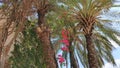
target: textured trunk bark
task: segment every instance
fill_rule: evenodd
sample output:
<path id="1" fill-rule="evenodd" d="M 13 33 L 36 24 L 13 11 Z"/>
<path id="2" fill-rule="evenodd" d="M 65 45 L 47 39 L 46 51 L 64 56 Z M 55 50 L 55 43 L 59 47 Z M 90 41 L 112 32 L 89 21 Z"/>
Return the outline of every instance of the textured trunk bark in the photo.
<path id="1" fill-rule="evenodd" d="M 41 41 L 43 45 L 42 48 L 43 46 L 43 58 L 46 65 L 46 68 L 57 68 L 57 63 L 56 62 L 54 50 L 52 49 L 50 39 L 50 33 L 49 28 L 44 25 L 45 23 L 45 14 L 40 12 L 39 10 L 38 12 L 38 24 L 37 31 L 39 38 Z"/>
<path id="2" fill-rule="evenodd" d="M 55 60 L 56 62 L 54 52 L 52 48 L 51 47 L 49 36 L 49 32 L 45 32 L 40 35 L 43 37 L 40 37 L 41 42 L 42 40 L 43 46 L 43 56 L 45 61 L 46 67 L 47 68 L 58 68 L 56 67 L 56 63 Z"/>
<path id="3" fill-rule="evenodd" d="M 94 46 L 92 42 L 91 35 L 93 34 L 87 34 L 86 36 L 85 34 L 87 46 L 88 56 L 89 68 L 99 68 L 98 64 L 96 51 Z"/>
<path id="4" fill-rule="evenodd" d="M 70 41 L 69 52 L 70 50 L 70 56 L 71 62 L 70 60 L 71 66 L 73 68 L 79 68 L 78 64 L 77 66 L 77 61 L 75 60 L 74 53 L 74 48 L 73 50 L 72 45 Z"/>

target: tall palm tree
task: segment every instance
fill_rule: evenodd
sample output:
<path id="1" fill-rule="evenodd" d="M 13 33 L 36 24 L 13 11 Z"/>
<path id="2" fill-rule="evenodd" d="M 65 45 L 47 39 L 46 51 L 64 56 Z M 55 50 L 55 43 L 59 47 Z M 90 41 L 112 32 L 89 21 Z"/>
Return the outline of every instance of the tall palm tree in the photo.
<path id="1" fill-rule="evenodd" d="M 112 1 L 108 0 L 75 0 L 64 1 L 61 0 L 63 4 L 65 4 L 66 5 L 68 9 L 67 12 L 70 14 L 67 16 L 72 15 L 71 19 L 69 19 L 69 24 L 66 23 L 66 20 L 65 22 L 68 26 L 70 23 L 71 20 L 72 22 L 72 19 L 76 19 L 78 21 L 74 23 L 72 27 L 71 28 L 77 28 L 76 32 L 80 33 L 77 38 L 79 40 L 77 41 L 82 41 L 82 43 L 77 43 L 77 44 L 76 48 L 79 50 L 76 50 L 80 52 L 78 52 L 79 56 L 79 57 L 81 61 L 81 62 L 87 64 L 89 63 L 89 65 L 86 65 L 82 64 L 85 66 L 83 67 L 94 68 L 98 68 L 102 66 L 104 64 L 103 59 L 103 58 L 108 61 L 110 61 L 115 64 L 114 60 L 111 54 L 112 48 L 114 48 L 111 43 L 110 40 L 107 40 L 110 38 L 114 40 L 115 41 L 120 44 L 120 42 L 117 40 L 115 35 L 119 33 L 114 30 L 111 29 L 105 26 L 104 27 L 104 22 L 109 22 L 111 21 L 101 19 L 100 16 L 103 13 L 101 12 L 107 11 L 105 10 L 112 6 Z M 77 24 L 77 26 L 75 27 L 74 25 Z M 85 46 L 83 46 L 79 45 L 81 44 Z M 82 60 L 82 59 L 86 59 L 87 60 Z M 82 56 L 83 54 L 84 56 L 84 57 Z M 87 58 L 88 56 L 88 60 Z"/>
<path id="2" fill-rule="evenodd" d="M 8 17 L 7 20 L 8 20 L 6 24 L 7 26 L 4 28 L 8 28 L 11 26 L 9 25 L 14 25 L 13 28 L 14 26 L 13 31 L 15 32 L 15 36 L 13 38 L 11 42 L 10 40 L 10 44 L 6 46 L 10 47 L 13 42 L 16 38 L 19 33 L 19 32 L 23 31 L 25 23 L 28 17 L 35 14 L 36 12 L 38 16 L 38 21 L 36 29 L 36 33 L 37 33 L 39 38 L 43 45 L 42 47 L 43 47 L 44 58 L 42 59 L 44 59 L 46 64 L 46 68 L 57 68 L 57 63 L 56 63 L 54 50 L 52 49 L 50 41 L 50 30 L 48 26 L 47 28 L 46 21 L 46 17 L 45 15 L 50 11 L 53 6 L 55 2 L 55 0 L 50 1 L 48 0 L 34 0 L 36 1 L 30 0 L 29 1 L 25 0 L 24 1 L 22 0 L 17 1 L 15 0 L 10 1 L 12 0 L 3 0 L 3 5 L 4 3 L 3 10 L 4 14 Z M 9 32 L 8 31 L 7 29 L 5 33 Z M 7 52 L 6 56 L 8 54 Z M 4 36 L 3 38 L 5 38 Z"/>

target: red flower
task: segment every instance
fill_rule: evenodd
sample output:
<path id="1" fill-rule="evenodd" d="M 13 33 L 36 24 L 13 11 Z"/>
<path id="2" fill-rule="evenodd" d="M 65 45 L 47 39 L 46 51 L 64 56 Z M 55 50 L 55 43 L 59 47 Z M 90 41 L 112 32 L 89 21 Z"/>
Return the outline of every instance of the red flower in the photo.
<path id="1" fill-rule="evenodd" d="M 64 39 L 68 39 L 68 31 L 64 29 L 63 29 L 61 33 L 63 38 Z"/>
<path id="2" fill-rule="evenodd" d="M 66 51 L 68 52 L 69 50 L 67 46 L 65 46 L 61 48 L 61 50 Z"/>
<path id="3" fill-rule="evenodd" d="M 59 41 L 62 42 L 67 46 L 69 46 L 69 41 L 66 39 L 61 40 Z"/>
<path id="4" fill-rule="evenodd" d="M 63 55 L 58 55 L 58 59 L 60 64 L 64 62 L 66 60 L 61 56 Z"/>

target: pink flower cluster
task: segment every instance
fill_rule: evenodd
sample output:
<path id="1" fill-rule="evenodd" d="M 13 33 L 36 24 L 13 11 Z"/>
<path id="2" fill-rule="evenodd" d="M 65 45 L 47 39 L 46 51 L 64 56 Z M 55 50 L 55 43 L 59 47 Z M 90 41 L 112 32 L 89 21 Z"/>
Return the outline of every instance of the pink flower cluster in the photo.
<path id="1" fill-rule="evenodd" d="M 65 44 L 67 46 L 69 46 L 69 41 L 67 39 L 64 39 L 60 41 Z"/>
<path id="2" fill-rule="evenodd" d="M 69 50 L 67 46 L 64 46 L 60 49 L 67 52 L 69 51 Z"/>
<path id="3" fill-rule="evenodd" d="M 69 52 L 69 49 L 68 48 L 70 44 L 69 45 L 68 35 L 68 31 L 64 29 L 63 29 L 61 33 L 62 35 L 62 37 L 63 39 L 59 41 L 66 45 L 62 46 L 64 47 L 61 47 L 61 50 L 67 52 Z M 63 63 L 65 60 L 63 56 L 62 55 L 58 55 L 58 57 L 59 63 Z"/>
<path id="4" fill-rule="evenodd" d="M 63 55 L 58 55 L 59 62 L 60 64 L 64 62 L 66 60 L 61 56 Z"/>

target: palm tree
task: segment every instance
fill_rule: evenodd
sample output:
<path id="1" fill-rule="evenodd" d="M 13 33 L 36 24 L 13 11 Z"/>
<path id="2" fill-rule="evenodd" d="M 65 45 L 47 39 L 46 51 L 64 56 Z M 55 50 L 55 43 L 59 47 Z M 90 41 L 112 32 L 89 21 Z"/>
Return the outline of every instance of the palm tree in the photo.
<path id="1" fill-rule="evenodd" d="M 90 68 L 97 68 L 101 67 L 104 63 L 103 58 L 108 61 L 110 61 L 114 64 L 115 64 L 114 60 L 111 54 L 111 52 L 114 47 L 111 43 L 110 40 L 107 40 L 110 38 L 115 41 L 119 44 L 120 44 L 120 43 L 116 37 L 115 35 L 116 35 L 120 34 L 114 30 L 111 29 L 105 26 L 104 27 L 104 22 L 111 22 L 108 20 L 104 20 L 100 18 L 100 16 L 102 13 L 103 12 L 111 6 L 112 6 L 112 2 L 109 0 L 103 0 L 105 1 L 101 0 L 74 0 L 76 1 L 69 0 L 69 2 L 67 1 L 62 1 L 63 4 L 67 5 L 68 18 L 71 14 L 71 17 L 67 23 L 66 21 L 64 22 L 68 25 L 65 25 L 69 27 L 69 25 L 72 20 L 76 19 L 77 23 L 76 21 L 73 25 L 73 21 L 72 23 L 72 27 L 71 27 L 74 32 L 74 27 L 78 29 L 75 29 L 76 32 L 79 33 L 76 38 L 77 39 L 77 44 L 75 44 L 78 52 L 79 57 L 85 68 L 87 67 Z M 77 26 L 73 26 L 76 24 L 77 24 Z M 79 40 L 80 43 L 78 43 Z M 89 64 L 89 65 L 86 64 L 90 63 Z M 87 59 L 85 60 L 82 59 Z M 66 19 L 65 17 L 64 19 Z M 68 22 L 69 24 L 67 24 Z M 88 56 L 88 60 L 87 58 Z M 83 45 L 80 45 L 81 44 Z"/>
<path id="2" fill-rule="evenodd" d="M 22 1 L 22 0 L 17 1 L 13 0 L 12 1 L 10 0 L 3 0 L 3 4 L 4 4 L 2 11 L 3 9 L 4 15 L 5 15 L 9 18 L 7 18 L 6 27 L 4 27 L 8 29 L 11 26 L 9 25 L 13 25 L 13 30 L 15 33 L 14 37 L 13 38 L 11 42 L 10 40 L 10 44 L 6 46 L 10 47 L 13 42 L 16 38 L 19 33 L 19 32 L 23 31 L 23 30 L 25 26 L 24 26 L 27 19 L 27 17 L 32 16 L 30 15 L 34 15 L 34 13 L 37 13 L 38 17 L 38 21 L 36 29 L 36 32 L 39 38 L 42 43 L 43 47 L 42 45 L 43 48 L 44 58 L 43 58 L 46 64 L 46 68 L 55 68 L 57 67 L 57 63 L 56 63 L 54 50 L 52 49 L 50 39 L 50 31 L 49 27 L 47 27 L 45 18 L 47 17 L 45 15 L 50 11 L 53 6 L 55 2 L 54 0 L 51 1 L 47 0 L 38 0 L 32 1 L 34 0 L 25 1 L 27 0 Z M 5 33 L 9 32 L 8 31 L 7 29 Z M 7 35 L 4 37 L 3 38 L 7 37 Z M 6 56 L 8 54 L 7 52 Z"/>

